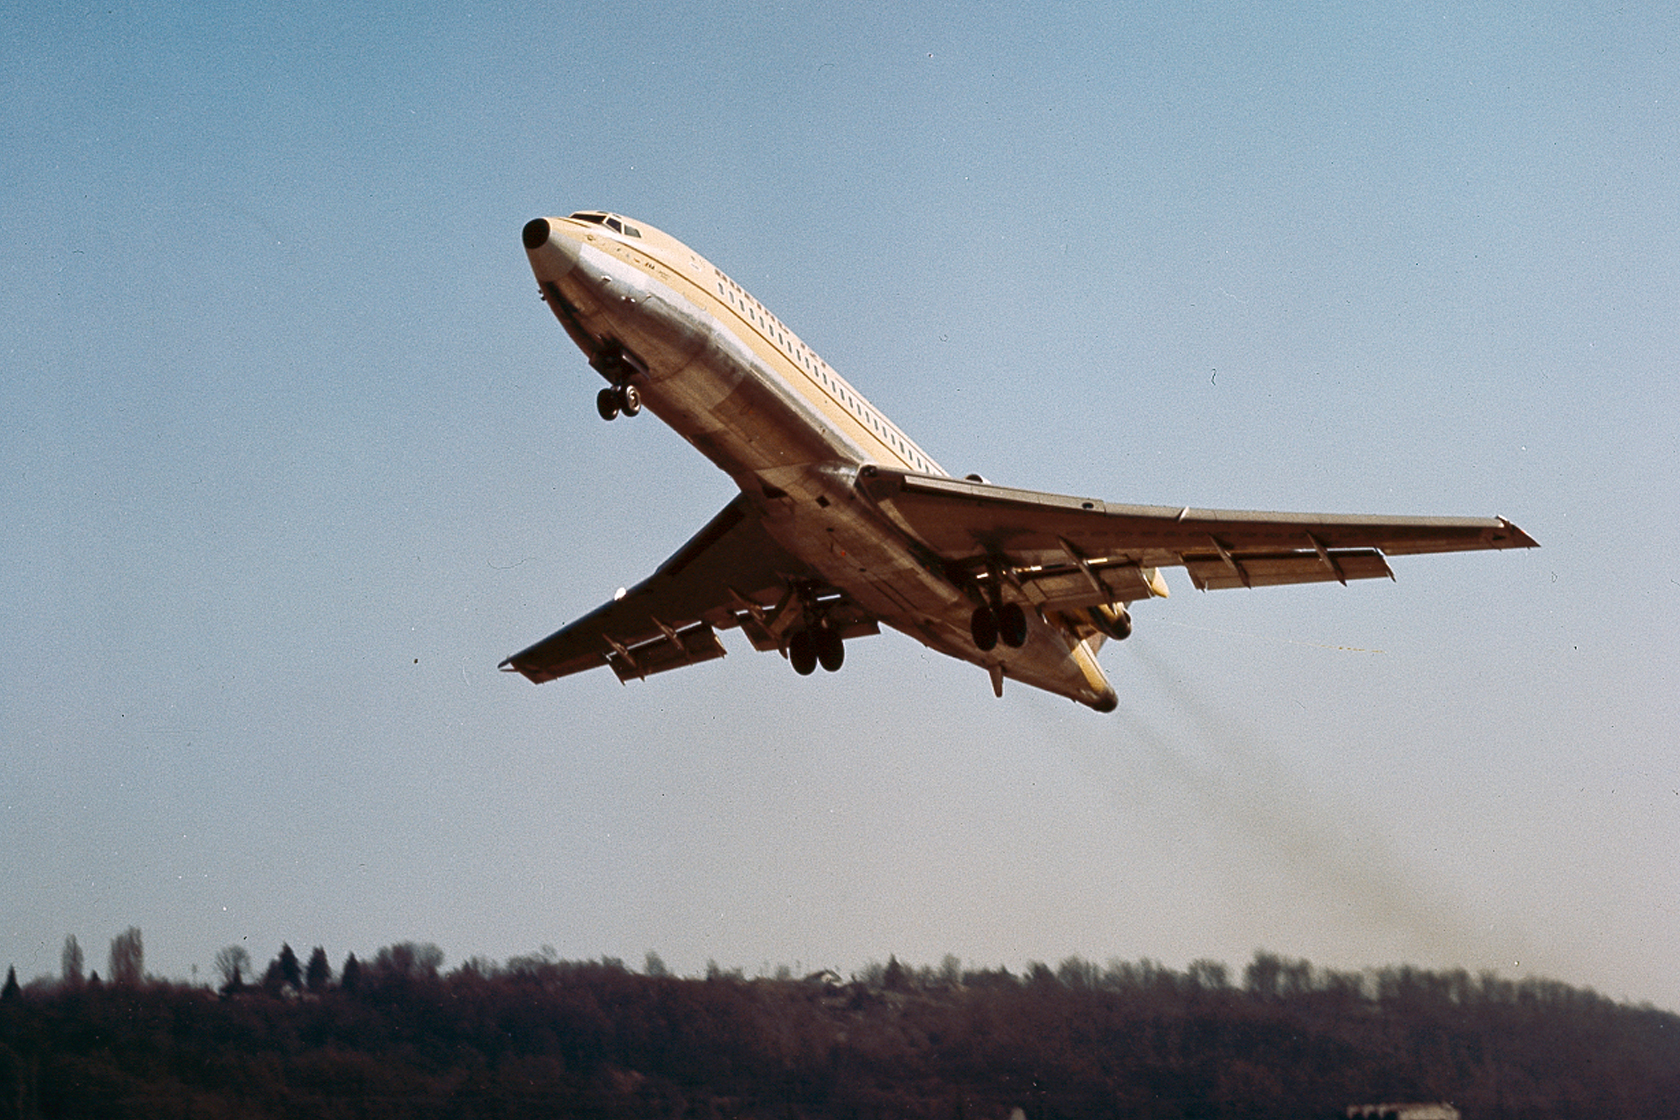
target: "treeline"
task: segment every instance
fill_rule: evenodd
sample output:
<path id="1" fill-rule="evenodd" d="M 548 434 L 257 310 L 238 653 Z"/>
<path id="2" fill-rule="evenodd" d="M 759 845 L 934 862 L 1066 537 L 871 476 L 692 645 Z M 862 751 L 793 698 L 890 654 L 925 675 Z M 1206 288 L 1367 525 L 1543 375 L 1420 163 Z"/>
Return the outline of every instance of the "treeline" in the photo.
<path id="1" fill-rule="evenodd" d="M 847 981 L 831 973 L 751 978 L 712 967 L 704 978 L 676 978 L 651 954 L 640 973 L 616 961 L 562 962 L 551 953 L 496 963 L 476 959 L 445 973 L 436 947 L 404 943 L 331 972 L 317 951 L 302 966 L 288 947 L 253 984 L 231 975 L 220 991 L 154 980 L 9 982 L 0 1001 L 0 1117 L 605 1117 L 1004 1120 L 1018 1107 L 1029 1120 L 1085 1117 L 1326 1118 L 1343 1115 L 1348 1104 L 1450 1100 L 1467 1118 L 1680 1118 L 1680 1015 L 1616 1002 L 1557 982 L 1398 967 L 1348 974 L 1260 952 L 1235 979 L 1217 962 L 1198 962 L 1181 972 L 1150 962 L 1033 964 L 1023 972 L 965 969 L 952 957 L 937 968 L 874 964 Z"/>

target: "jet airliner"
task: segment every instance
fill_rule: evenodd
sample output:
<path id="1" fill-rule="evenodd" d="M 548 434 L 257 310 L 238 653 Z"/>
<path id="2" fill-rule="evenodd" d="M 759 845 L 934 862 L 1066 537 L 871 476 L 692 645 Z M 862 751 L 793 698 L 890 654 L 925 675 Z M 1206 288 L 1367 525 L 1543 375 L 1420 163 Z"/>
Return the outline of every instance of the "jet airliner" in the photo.
<path id="1" fill-rule="evenodd" d="M 1536 542 L 1505 519 L 1260 513 L 1119 504 L 995 485 L 976 475 L 954 478 L 739 284 L 684 244 L 644 223 L 606 211 L 528 221 L 521 236 L 543 300 L 606 384 L 596 395 L 603 420 L 651 411 L 732 478 L 740 493 L 643 582 L 501 663 L 536 683 L 603 666 L 625 682 L 725 656 L 717 631 L 739 628 L 756 650 L 780 652 L 800 675 L 840 669 L 849 642 L 888 627 L 984 670 L 1000 698 L 1007 678 L 1110 712 L 1119 702 L 1095 657 L 1105 641 L 1130 635 L 1132 603 L 1169 595 L 1161 568 L 1182 567 L 1201 590 L 1390 577 L 1391 555 L 1536 546 Z"/>

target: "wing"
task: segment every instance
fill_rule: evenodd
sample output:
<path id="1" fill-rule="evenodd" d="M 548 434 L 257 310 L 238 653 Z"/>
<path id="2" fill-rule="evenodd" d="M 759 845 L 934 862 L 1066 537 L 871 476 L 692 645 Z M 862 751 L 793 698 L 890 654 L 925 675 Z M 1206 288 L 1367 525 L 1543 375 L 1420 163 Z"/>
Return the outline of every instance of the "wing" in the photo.
<path id="1" fill-rule="evenodd" d="M 1049 609 L 1073 609 L 1167 594 L 1156 568 L 1182 565 L 1202 590 L 1390 576 L 1387 555 L 1538 546 L 1531 538 L 1505 519 L 1406 517 L 1247 512 L 1110 504 L 1096 499 L 1061 496 L 939 476 L 866 468 L 859 488 L 948 567 L 966 568 L 975 576 L 990 570 L 1018 585 L 1028 600 Z"/>
<path id="2" fill-rule="evenodd" d="M 773 618 L 792 596 L 788 588 L 815 577 L 805 565 L 788 554 L 765 532 L 756 509 L 739 495 L 648 579 L 543 640 L 508 658 L 500 667 L 539 683 L 606 664 L 622 681 L 722 657 L 726 653 L 714 630 L 743 626 L 757 649 L 775 649 L 780 643 Z"/>

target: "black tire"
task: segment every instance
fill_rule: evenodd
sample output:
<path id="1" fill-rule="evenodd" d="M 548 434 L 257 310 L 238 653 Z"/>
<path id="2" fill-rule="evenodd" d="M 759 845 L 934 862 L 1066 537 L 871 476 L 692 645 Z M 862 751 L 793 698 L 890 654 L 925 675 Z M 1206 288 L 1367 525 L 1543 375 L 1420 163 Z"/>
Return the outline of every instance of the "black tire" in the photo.
<path id="1" fill-rule="evenodd" d="M 1113 627 L 1112 636 L 1117 640 L 1124 640 L 1132 634 L 1133 628 L 1133 620 L 1128 611 L 1121 611 Z"/>
<path id="2" fill-rule="evenodd" d="M 822 668 L 828 672 L 838 671 L 844 663 L 845 652 L 844 643 L 839 632 L 828 628 L 817 630 L 815 637 L 816 656 Z"/>
<path id="3" fill-rule="evenodd" d="M 816 668 L 818 655 L 816 641 L 810 631 L 802 629 L 791 635 L 788 644 L 788 652 L 789 660 L 796 672 L 802 676 L 810 676 Z"/>
<path id="4" fill-rule="evenodd" d="M 619 405 L 623 415 L 627 417 L 633 417 L 641 411 L 642 403 L 639 391 L 632 385 L 624 385 L 618 390 L 620 398 Z"/>
<path id="5" fill-rule="evenodd" d="M 614 420 L 619 414 L 620 410 L 619 392 L 614 388 L 608 387 L 601 389 L 596 398 L 597 410 L 602 419 L 608 421 Z"/>
<path id="6" fill-rule="evenodd" d="M 997 611 L 999 638 L 1009 648 L 1020 648 L 1025 644 L 1028 633 L 1028 624 L 1025 612 L 1019 603 L 1012 602 L 1003 605 Z"/>
<path id="7" fill-rule="evenodd" d="M 983 652 L 988 652 L 996 647 L 999 636 L 999 620 L 997 612 L 988 604 L 976 608 L 971 618 L 971 633 L 975 646 Z"/>

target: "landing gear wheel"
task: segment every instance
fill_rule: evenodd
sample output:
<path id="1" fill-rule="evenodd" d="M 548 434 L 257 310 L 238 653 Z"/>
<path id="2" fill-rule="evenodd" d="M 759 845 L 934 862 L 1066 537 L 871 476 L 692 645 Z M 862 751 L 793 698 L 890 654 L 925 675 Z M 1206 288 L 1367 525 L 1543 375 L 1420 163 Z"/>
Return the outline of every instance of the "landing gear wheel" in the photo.
<path id="1" fill-rule="evenodd" d="M 811 631 L 800 629 L 790 636 L 788 644 L 788 657 L 795 671 L 802 676 L 807 676 L 814 672 L 818 657 L 817 643 Z"/>
<path id="2" fill-rule="evenodd" d="M 1020 648 L 1025 644 L 1028 633 L 1027 619 L 1024 610 L 1020 604 L 1011 602 L 1003 605 L 997 609 L 998 635 L 1003 644 L 1011 648 Z"/>
<path id="3" fill-rule="evenodd" d="M 845 651 L 843 641 L 839 632 L 825 627 L 815 632 L 815 645 L 816 657 L 824 670 L 830 672 L 838 671 L 843 666 Z"/>
<path id="4" fill-rule="evenodd" d="M 996 647 L 999 637 L 999 617 L 997 612 L 990 604 L 980 606 L 975 609 L 971 618 L 971 633 L 975 646 L 983 652 L 988 652 Z"/>
<path id="5" fill-rule="evenodd" d="M 602 419 L 608 421 L 614 420 L 619 414 L 621 410 L 621 403 L 618 390 L 612 387 L 600 389 L 596 399 L 597 410 Z"/>
<path id="6" fill-rule="evenodd" d="M 642 404 L 639 392 L 633 385 L 626 384 L 617 390 L 619 397 L 619 407 L 625 417 L 633 417 L 641 411 Z"/>

